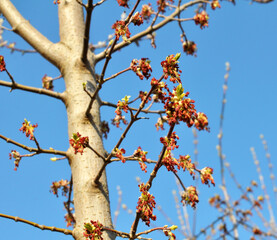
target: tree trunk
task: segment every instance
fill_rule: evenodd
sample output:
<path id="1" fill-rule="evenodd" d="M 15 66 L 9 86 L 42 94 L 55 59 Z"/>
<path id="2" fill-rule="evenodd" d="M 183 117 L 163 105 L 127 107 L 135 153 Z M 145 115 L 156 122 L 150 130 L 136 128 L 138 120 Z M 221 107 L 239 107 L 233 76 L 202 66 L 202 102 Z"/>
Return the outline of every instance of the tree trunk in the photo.
<path id="1" fill-rule="evenodd" d="M 104 156 L 104 151 L 100 126 L 101 122 L 100 118 L 99 101 L 95 100 L 90 112 L 91 117 L 87 118 L 85 114 L 90 101 L 89 97 L 83 88 L 83 83 L 88 81 L 88 85 L 92 88 L 91 92 L 95 91 L 96 83 L 94 68 L 93 53 L 88 54 L 91 69 L 88 69 L 81 61 L 84 31 L 85 27 L 82 6 L 78 4 L 76 0 L 68 0 L 59 5 L 60 34 L 61 42 L 69 49 L 70 53 L 60 67 L 66 85 L 65 98 L 68 120 L 68 130 L 69 138 L 71 138 L 73 133 L 79 132 L 82 136 L 88 136 L 90 146 L 99 153 Z M 83 234 L 84 223 L 97 220 L 106 227 L 112 228 L 109 197 L 106 176 L 105 172 L 101 177 L 99 186 L 94 185 L 93 181 L 99 170 L 103 164 L 103 160 L 93 153 L 90 149 L 86 148 L 83 154 L 74 154 L 72 147 L 69 151 L 69 161 L 72 171 L 74 199 L 76 226 L 72 234 L 76 240 L 84 239 Z M 106 232 L 103 236 L 104 240 L 115 239 L 115 236 Z"/>

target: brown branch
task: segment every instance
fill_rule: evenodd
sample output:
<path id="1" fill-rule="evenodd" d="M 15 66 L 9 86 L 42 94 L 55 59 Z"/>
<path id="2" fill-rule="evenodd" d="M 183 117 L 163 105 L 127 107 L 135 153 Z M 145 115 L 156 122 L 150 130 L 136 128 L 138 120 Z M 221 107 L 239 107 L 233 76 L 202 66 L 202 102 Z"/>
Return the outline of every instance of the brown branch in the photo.
<path id="1" fill-rule="evenodd" d="M 131 67 L 129 67 L 125 69 L 115 74 L 114 74 L 110 77 L 103 80 L 103 82 L 107 82 L 107 81 L 116 77 L 123 73 L 128 71 L 131 70 Z"/>
<path id="2" fill-rule="evenodd" d="M 17 89 L 29 92 L 45 95 L 62 100 L 63 102 L 64 98 L 64 94 L 62 93 L 54 92 L 50 90 L 40 88 L 32 87 L 24 85 L 23 85 L 16 83 L 12 83 L 1 80 L 0 79 L 0 84 L 1 86 L 10 87 L 13 91 L 13 89 Z"/>
<path id="3" fill-rule="evenodd" d="M 66 208 L 68 215 L 74 222 L 75 224 L 75 219 L 72 213 L 70 207 L 71 202 L 72 204 L 71 198 L 73 185 L 73 181 L 72 174 L 71 175 L 69 190 L 68 199 L 66 203 Z"/>
<path id="4" fill-rule="evenodd" d="M 141 109 L 141 112 L 147 113 L 160 114 L 165 113 L 165 111 L 163 110 L 153 110 Z M 117 108 L 117 105 L 106 101 L 101 101 L 101 106 L 108 106 L 110 107 Z M 129 107 L 130 110 L 134 111 L 138 111 L 140 109 L 134 108 Z"/>
<path id="5" fill-rule="evenodd" d="M 135 161 L 140 162 L 142 161 L 138 159 L 140 158 L 134 157 L 124 157 L 124 160 L 129 161 Z M 147 163 L 157 163 L 157 161 L 149 159 L 148 159 L 144 162 Z M 113 159 L 111 159 L 110 162 L 113 162 L 122 161 L 121 159 L 117 158 Z"/>
<path id="6" fill-rule="evenodd" d="M 45 149 L 35 148 L 29 147 L 20 143 L 17 142 L 2 135 L 0 135 L 0 139 L 1 138 L 7 142 L 8 143 L 14 144 L 15 145 L 30 152 L 35 152 L 37 154 L 43 153 L 48 154 L 52 154 L 64 156 L 67 156 L 67 153 L 63 151 L 55 150 L 49 149 L 51 150 Z"/>
<path id="7" fill-rule="evenodd" d="M 86 7 L 86 14 L 85 29 L 83 43 L 82 58 L 83 63 L 86 63 L 87 61 L 87 54 L 89 47 L 90 28 L 91 21 L 91 17 L 93 9 L 93 2 L 92 0 L 88 0 L 88 3 Z"/>
<path id="8" fill-rule="evenodd" d="M 63 233 L 67 235 L 72 235 L 72 231 L 67 229 L 58 228 L 53 226 L 53 227 L 42 225 L 39 224 L 34 222 L 17 217 L 12 216 L 0 213 L 0 217 L 4 218 L 11 219 L 17 222 L 22 222 L 32 226 L 38 228 L 42 230 L 49 230 L 51 231 Z"/>
<path id="9" fill-rule="evenodd" d="M 275 1 L 273 0 L 252 0 L 252 2 L 263 3 L 269 3 Z"/>
<path id="10" fill-rule="evenodd" d="M 124 232 L 115 230 L 116 229 L 106 228 L 108 227 L 103 227 L 103 230 L 112 232 L 116 234 L 116 236 L 119 236 L 123 238 L 129 238 L 129 233 Z"/>
<path id="11" fill-rule="evenodd" d="M 106 160 L 104 156 L 103 156 L 99 153 L 93 148 L 89 145 L 87 147 L 90 149 L 99 157 L 105 162 Z"/>
<path id="12" fill-rule="evenodd" d="M 178 15 L 180 11 L 184 11 L 187 8 L 196 4 L 208 2 L 204 0 L 195 0 L 184 4 L 178 9 L 177 9 L 166 19 L 157 24 L 152 27 L 151 26 L 149 27 L 145 30 L 128 39 L 128 41 L 132 42 L 136 42 L 137 41 L 143 37 L 159 29 L 164 26 L 168 23 L 171 22 L 174 17 Z M 119 43 L 114 47 L 113 51 L 116 51 L 121 49 L 131 44 L 124 41 Z M 102 52 L 98 54 L 95 56 L 96 63 L 97 62 L 105 58 L 105 52 Z"/>

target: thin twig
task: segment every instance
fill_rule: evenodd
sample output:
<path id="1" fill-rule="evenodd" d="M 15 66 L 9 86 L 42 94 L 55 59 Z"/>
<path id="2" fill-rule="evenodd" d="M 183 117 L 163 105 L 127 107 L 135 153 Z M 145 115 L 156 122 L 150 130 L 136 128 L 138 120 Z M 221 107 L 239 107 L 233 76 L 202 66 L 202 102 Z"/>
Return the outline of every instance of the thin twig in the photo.
<path id="1" fill-rule="evenodd" d="M 71 176 L 69 190 L 68 199 L 66 203 L 66 208 L 68 215 L 73 222 L 75 223 L 75 219 L 72 213 L 70 207 L 71 202 L 72 204 L 71 198 L 73 186 L 73 178 L 71 173 Z"/>
<path id="2" fill-rule="evenodd" d="M 160 114 L 165 113 L 165 111 L 163 110 L 152 110 L 142 109 L 141 112 L 147 113 Z M 117 108 L 117 105 L 106 101 L 101 101 L 101 106 L 108 106 L 110 107 Z M 129 107 L 130 110 L 134 111 L 138 111 L 140 109 L 134 108 Z"/>
<path id="3" fill-rule="evenodd" d="M 107 82 L 107 81 L 116 77 L 121 74 L 130 70 L 131 70 L 131 67 L 129 67 L 117 73 L 112 75 L 112 76 L 107 78 L 103 80 L 103 82 Z"/>
<path id="4" fill-rule="evenodd" d="M 42 230 L 49 230 L 51 231 L 63 233 L 67 235 L 72 235 L 72 231 L 67 229 L 58 228 L 53 226 L 53 227 L 42 225 L 39 224 L 34 222 L 17 217 L 12 216 L 0 213 L 0 217 L 4 218 L 11 219 L 17 222 L 22 222 L 32 226 L 38 228 Z"/>
<path id="5" fill-rule="evenodd" d="M 106 160 L 104 156 L 103 156 L 99 153 L 93 148 L 89 145 L 87 147 L 90 149 L 99 157 L 105 162 Z"/>
<path id="6" fill-rule="evenodd" d="M 67 156 L 67 153 L 63 151 L 55 150 L 49 149 L 51 150 L 45 149 L 41 149 L 29 147 L 17 142 L 2 135 L 0 135 L 0 139 L 1 138 L 7 142 L 8 143 L 14 144 L 15 145 L 30 152 L 35 152 L 37 154 L 43 153 L 48 154 L 53 154 L 58 155 Z"/>
<path id="7" fill-rule="evenodd" d="M 52 97 L 57 99 L 64 100 L 64 94 L 62 93 L 54 92 L 50 90 L 40 88 L 32 87 L 24 85 L 23 85 L 16 83 L 12 83 L 1 80 L 0 79 L 0 84 L 1 86 L 10 87 L 12 90 L 17 89 L 29 92 L 40 94 Z"/>

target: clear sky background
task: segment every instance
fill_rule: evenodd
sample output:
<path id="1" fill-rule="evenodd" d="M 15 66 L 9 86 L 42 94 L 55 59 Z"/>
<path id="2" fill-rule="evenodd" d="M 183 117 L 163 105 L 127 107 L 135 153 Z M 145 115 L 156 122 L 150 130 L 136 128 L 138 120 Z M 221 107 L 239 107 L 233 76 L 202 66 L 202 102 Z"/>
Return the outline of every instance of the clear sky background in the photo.
<path id="1" fill-rule="evenodd" d="M 230 62 L 231 68 L 224 124 L 223 151 L 237 179 L 243 187 L 248 186 L 251 180 L 259 181 L 249 147 L 254 147 L 261 164 L 273 207 L 276 212 L 276 203 L 270 182 L 265 154 L 259 135 L 263 133 L 268 143 L 273 163 L 276 167 L 277 150 L 276 145 L 277 140 L 276 111 L 277 70 L 276 59 L 277 51 L 276 12 L 277 2 L 263 5 L 244 0 L 237 2 L 236 7 L 227 2 L 221 2 L 221 9 L 212 10 L 208 6 L 208 12 L 210 16 L 209 27 L 202 30 L 191 21 L 183 24 L 188 39 L 196 42 L 198 48 L 197 57 L 187 56 L 183 53 L 180 59 L 180 68 L 183 72 L 181 77 L 185 91 L 190 91 L 190 97 L 196 101 L 196 109 L 208 115 L 211 132 L 198 132 L 199 168 L 208 166 L 213 168 L 216 187 L 199 185 L 199 195 L 200 201 L 197 208 L 197 232 L 222 214 L 208 206 L 208 199 L 217 193 L 221 194 L 220 185 L 220 167 L 216 147 L 218 143 L 219 121 L 222 97 L 222 88 L 225 72 L 225 62 Z M 24 151 L 0 140 L 0 183 L 1 189 L 0 212 L 50 226 L 65 228 L 63 202 L 67 200 L 61 196 L 57 198 L 49 192 L 52 182 L 62 179 L 70 179 L 70 171 L 67 161 L 51 162 L 49 155 L 41 155 L 30 158 L 25 158 L 21 161 L 18 171 L 13 170 L 14 166 L 8 155 L 13 148 L 24 155 Z M 62 103 L 55 99 L 15 90 L 11 94 L 7 87 L 0 87 L 1 104 L 0 134 L 29 146 L 36 146 L 19 131 L 24 118 L 39 125 L 34 133 L 42 148 L 53 148 L 66 151 L 68 147 L 67 122 L 66 112 Z M 173 22 L 157 32 L 156 39 L 157 48 L 153 50 L 148 39 L 139 43 L 141 47 L 130 46 L 113 55 L 106 73 L 107 77 L 128 67 L 133 58 L 149 57 L 153 71 L 152 76 L 159 78 L 163 72 L 160 63 L 167 55 L 182 52 L 179 29 L 177 23 Z M 113 163 L 107 167 L 112 213 L 116 210 L 118 197 L 116 189 L 119 185 L 123 193 L 122 200 L 134 212 L 139 194 L 136 180 L 137 176 L 146 182 L 153 166 L 148 165 L 148 174 L 141 171 L 138 163 Z M 35 53 L 22 56 L 18 51 L 11 54 L 9 50 L 1 47 L 0 54 L 5 56 L 7 68 L 18 83 L 37 87 L 41 87 L 41 79 L 44 74 L 54 77 L 59 76 L 59 71 Z M 57 8 L 52 1 L 20 0 L 12 0 L 14 4 L 26 19 L 53 42 L 59 42 Z M 157 159 L 162 147 L 159 138 L 165 135 L 166 131 L 157 132 L 154 125 L 158 116 L 153 115 L 150 120 L 141 120 L 137 122 L 122 145 L 130 156 L 138 146 L 149 152 L 148 158 Z M 107 83 L 100 94 L 101 99 L 115 103 L 127 94 L 136 97 L 139 90 L 148 91 L 150 87 L 150 80 L 141 80 L 131 71 Z M 124 9 L 117 7 L 116 0 L 112 0 L 105 3 L 93 12 L 91 34 L 91 42 L 95 44 L 106 39 L 108 35 L 113 33 L 111 26 L 120 16 Z M 161 205 L 164 210 L 176 225 L 180 225 L 176 211 L 172 190 L 178 190 L 173 175 L 163 168 L 159 173 L 150 191 L 156 198 L 157 205 Z M 43 231 L 21 223 L 16 223 L 11 220 L 0 218 L 1 239 L 18 239 L 63 240 L 72 238 L 62 234 Z M 189 154 L 194 157 L 193 131 L 182 124 L 176 128 L 180 146 L 174 156 Z M 117 222 L 118 230 L 128 231 L 135 218 L 121 209 Z M 103 141 L 108 152 L 112 150 L 122 131 L 110 125 L 111 130 L 108 139 Z M 16 47 L 24 49 L 32 49 L 14 33 L 5 32 L 3 37 L 10 42 L 16 42 Z M 233 201 L 240 197 L 240 193 L 228 175 L 226 175 L 229 192 Z M 109 121 L 114 117 L 114 108 L 102 107 L 102 119 Z M 156 208 L 157 220 L 154 224 L 158 226 L 171 225 Z M 186 186 L 196 185 L 189 174 L 179 172 Z M 64 91 L 64 84 L 62 79 L 55 81 L 55 91 Z M 194 17 L 193 8 L 181 14 L 183 18 Z M 131 28 L 132 36 L 139 30 L 146 29 L 145 25 L 137 29 Z M 167 239 L 160 234 L 152 235 L 153 239 Z M 193 211 L 188 207 L 189 218 L 192 225 Z M 7 75 L 2 71 L 0 79 L 9 81 Z M 270 219 L 266 205 L 264 205 L 265 218 Z M 241 240 L 251 235 L 241 231 Z M 97 72 L 101 71 L 103 61 L 96 66 Z M 255 189 L 255 197 L 263 193 L 260 189 Z M 252 221 L 261 227 L 260 221 L 254 217 Z M 140 223 L 140 230 L 148 229 L 144 223 Z M 177 231 L 177 239 L 184 239 Z M 10 27 L 5 20 L 4 27 Z M 130 7 L 136 2 L 131 0 Z M 154 0 L 151 5 L 157 6 Z"/>

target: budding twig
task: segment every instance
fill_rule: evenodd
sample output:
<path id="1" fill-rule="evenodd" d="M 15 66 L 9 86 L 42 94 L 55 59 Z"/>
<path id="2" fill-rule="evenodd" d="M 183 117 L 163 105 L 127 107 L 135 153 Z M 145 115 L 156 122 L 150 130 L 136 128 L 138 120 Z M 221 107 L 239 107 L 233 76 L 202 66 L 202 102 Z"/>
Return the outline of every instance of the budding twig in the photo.
<path id="1" fill-rule="evenodd" d="M 130 122 L 121 136 L 119 140 L 113 149 L 119 148 L 119 147 L 126 136 L 127 134 L 134 122 L 138 120 L 138 116 L 144 107 L 146 103 L 146 102 L 154 90 L 155 87 L 153 85 L 147 95 L 141 103 L 139 108 L 134 116 L 132 117 Z M 102 175 L 103 171 L 104 171 L 106 166 L 109 164 L 112 157 L 112 153 L 110 153 L 99 172 L 98 173 L 95 178 L 94 181 L 95 184 L 98 184 L 99 180 Z M 160 83 L 164 77 L 164 76 L 163 74 L 159 80 Z"/>
<path id="2" fill-rule="evenodd" d="M 141 112 L 147 113 L 160 114 L 165 113 L 165 111 L 163 110 L 148 110 L 149 106 L 147 109 L 141 109 Z M 117 105 L 116 104 L 105 101 L 101 101 L 101 106 L 107 106 L 117 108 Z M 140 109 L 129 107 L 130 110 L 134 111 L 138 111 Z"/>
<path id="3" fill-rule="evenodd" d="M 53 154 L 58 155 L 67 156 L 67 153 L 63 151 L 48 149 L 35 148 L 29 147 L 27 146 L 17 142 L 2 135 L 0 135 L 0 137 L 8 143 L 14 144 L 15 145 L 30 152 L 35 152 L 37 154 L 45 153 L 46 154 Z"/>

